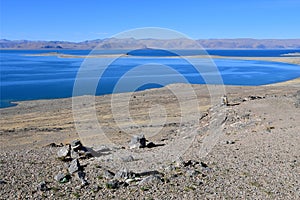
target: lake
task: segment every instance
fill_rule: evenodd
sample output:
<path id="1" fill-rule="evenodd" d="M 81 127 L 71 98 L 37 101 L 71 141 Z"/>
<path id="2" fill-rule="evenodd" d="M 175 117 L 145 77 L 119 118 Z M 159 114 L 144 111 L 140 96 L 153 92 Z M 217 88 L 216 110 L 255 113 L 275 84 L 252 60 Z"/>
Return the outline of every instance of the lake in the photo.
<path id="1" fill-rule="evenodd" d="M 14 105 L 10 102 L 26 100 L 47 99 L 70 97 L 72 96 L 74 82 L 78 71 L 84 60 L 83 58 L 59 58 L 55 56 L 28 56 L 28 54 L 36 54 L 53 52 L 53 50 L 1 50 L 1 69 L 0 73 L 1 83 L 1 98 L 0 107 L 2 108 Z M 109 94 L 115 92 L 124 92 L 133 90 L 129 87 L 129 83 L 135 82 L 139 80 L 149 80 L 144 84 L 134 90 L 141 90 L 160 87 L 171 83 L 184 82 L 179 77 L 184 77 L 186 82 L 196 84 L 205 84 L 206 82 L 202 76 L 208 75 L 215 73 L 211 71 L 204 72 L 199 76 L 198 72 L 187 61 L 180 58 L 160 57 L 124 57 L 116 59 L 104 70 L 97 87 L 96 95 Z M 289 80 L 300 77 L 300 69 L 299 65 L 262 61 L 237 60 L 227 59 L 213 59 L 217 69 L 226 85 L 245 85 L 252 86 L 270 84 Z M 300 52 L 299 48 L 290 50 L 207 50 L 210 55 L 238 56 L 263 56 L 270 57 L 290 53 Z M 99 63 L 93 68 L 87 69 L 91 79 L 98 78 L 95 72 L 102 67 L 100 63 L 107 58 L 98 58 L 94 61 Z M 90 51 L 86 50 L 60 50 L 56 52 L 67 54 L 78 55 L 88 55 Z M 124 51 L 118 50 L 112 50 L 110 51 L 99 51 L 99 54 L 115 54 L 124 53 Z M 119 90 L 115 90 L 115 86 L 120 79 L 125 80 Z M 180 51 L 185 55 L 196 55 L 195 51 Z M 201 58 L 190 58 L 194 62 L 201 62 Z M 164 70 L 165 66 L 169 66 L 170 70 Z M 138 66 L 148 66 L 143 68 Z M 133 71 L 135 73 L 127 73 Z"/>

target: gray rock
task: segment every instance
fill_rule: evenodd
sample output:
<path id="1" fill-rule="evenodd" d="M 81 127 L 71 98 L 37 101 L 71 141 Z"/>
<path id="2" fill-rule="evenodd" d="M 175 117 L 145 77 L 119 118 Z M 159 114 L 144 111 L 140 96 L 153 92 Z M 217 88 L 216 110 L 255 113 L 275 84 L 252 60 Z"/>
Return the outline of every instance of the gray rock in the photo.
<path id="1" fill-rule="evenodd" d="M 109 189 L 117 189 L 119 186 L 119 181 L 115 180 L 111 180 L 106 183 L 106 187 Z"/>
<path id="2" fill-rule="evenodd" d="M 70 156 L 70 147 L 71 146 L 67 145 L 62 147 L 58 150 L 57 154 L 58 158 L 63 159 L 64 159 L 68 156 Z"/>
<path id="3" fill-rule="evenodd" d="M 80 166 L 78 159 L 73 159 L 70 164 L 70 165 L 68 169 L 69 173 L 72 174 L 79 170 Z"/>
<path id="4" fill-rule="evenodd" d="M 125 168 L 124 168 L 120 170 L 115 174 L 114 179 L 120 180 L 124 180 L 130 178 L 134 178 L 135 176 L 135 174 L 134 173 L 129 171 Z"/>
<path id="5" fill-rule="evenodd" d="M 160 177 L 161 176 L 155 175 L 151 175 L 147 177 L 145 177 L 141 182 L 140 180 L 139 185 L 151 185 L 161 183 L 162 181 Z"/>
<path id="6" fill-rule="evenodd" d="M 65 180 L 66 176 L 65 174 L 60 172 L 59 174 L 58 172 L 58 174 L 54 176 L 54 179 L 59 182 L 62 182 L 64 178 Z"/>
<path id="7" fill-rule="evenodd" d="M 108 170 L 104 170 L 103 173 L 103 177 L 107 179 L 113 179 L 115 175 L 114 173 Z"/>
<path id="8" fill-rule="evenodd" d="M 39 191 L 47 191 L 47 189 L 48 189 L 45 181 L 42 181 L 42 182 L 38 184 L 37 189 Z"/>
<path id="9" fill-rule="evenodd" d="M 131 149 L 138 148 L 142 148 L 146 147 L 146 139 L 144 135 L 140 135 L 138 136 L 133 136 L 130 143 L 129 144 L 129 148 Z"/>
<path id="10" fill-rule="evenodd" d="M 71 144 L 71 148 L 75 151 L 80 150 L 82 148 L 82 144 L 81 141 L 77 139 L 77 140 L 72 141 Z"/>
<path id="11" fill-rule="evenodd" d="M 130 156 L 127 156 L 121 159 L 125 162 L 130 162 L 134 161 L 134 157 L 132 155 L 128 155 Z"/>

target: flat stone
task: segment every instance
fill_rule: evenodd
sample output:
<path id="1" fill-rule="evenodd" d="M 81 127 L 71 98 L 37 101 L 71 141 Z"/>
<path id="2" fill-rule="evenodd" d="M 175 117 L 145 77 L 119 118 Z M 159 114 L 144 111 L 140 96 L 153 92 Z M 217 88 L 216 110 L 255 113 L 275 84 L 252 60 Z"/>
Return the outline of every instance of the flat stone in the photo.
<path id="1" fill-rule="evenodd" d="M 68 170 L 70 174 L 72 174 L 79 170 L 80 166 L 78 159 L 73 159 L 70 164 Z"/>
<path id="2" fill-rule="evenodd" d="M 161 183 L 162 181 L 160 177 L 161 176 L 155 175 L 151 175 L 147 177 L 145 177 L 141 182 L 140 180 L 139 185 L 151 185 Z"/>

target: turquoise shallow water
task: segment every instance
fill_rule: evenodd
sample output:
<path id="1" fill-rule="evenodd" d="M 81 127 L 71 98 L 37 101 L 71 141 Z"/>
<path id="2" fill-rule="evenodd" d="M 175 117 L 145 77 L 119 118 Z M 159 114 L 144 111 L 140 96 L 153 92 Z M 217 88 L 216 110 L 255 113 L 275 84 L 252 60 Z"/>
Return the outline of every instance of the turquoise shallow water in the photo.
<path id="1" fill-rule="evenodd" d="M 124 57 L 116 60 L 105 70 L 98 84 L 96 95 L 109 94 L 115 92 L 124 92 L 132 90 L 129 85 L 140 80 L 148 80 L 147 84 L 142 85 L 134 90 L 141 90 L 159 87 L 172 83 L 183 82 L 180 77 L 184 77 L 187 83 L 202 84 L 206 84 L 205 77 L 213 76 L 219 72 L 225 85 L 262 85 L 285 81 L 300 77 L 300 66 L 296 65 L 281 63 L 262 61 L 230 60 L 231 59 L 213 59 L 218 71 L 212 71 L 203 64 L 201 74 L 186 61 L 180 58 L 154 57 Z M 22 51 L 12 50 L 10 51 L 1 51 L 1 83 L 0 87 L 1 91 L 1 102 L 0 107 L 5 107 L 12 106 L 11 101 L 60 98 L 72 96 L 74 82 L 78 71 L 84 59 L 80 58 L 59 58 L 52 56 L 23 56 L 27 54 L 46 53 L 46 51 L 32 51 L 34 50 Z M 253 51 L 211 50 L 211 54 L 238 56 L 255 56 L 259 55 L 272 56 L 277 56 L 286 53 L 300 52 L 297 50 L 265 50 Z M 101 66 L 101 58 L 99 64 L 88 69 L 87 72 L 90 76 L 89 79 L 97 79 L 97 71 Z M 87 55 L 90 51 L 80 50 L 61 50 L 61 53 L 77 55 Z M 125 80 L 122 86 L 118 90 L 114 91 L 116 85 L 120 79 Z M 103 51 L 102 53 L 123 53 L 119 51 Z M 164 70 L 166 65 L 172 70 Z M 185 54 L 194 54 L 190 50 Z M 127 73 L 135 69 L 135 73 Z M 196 59 L 192 61 L 199 62 L 201 61 Z M 146 68 L 140 67 L 147 65 Z"/>

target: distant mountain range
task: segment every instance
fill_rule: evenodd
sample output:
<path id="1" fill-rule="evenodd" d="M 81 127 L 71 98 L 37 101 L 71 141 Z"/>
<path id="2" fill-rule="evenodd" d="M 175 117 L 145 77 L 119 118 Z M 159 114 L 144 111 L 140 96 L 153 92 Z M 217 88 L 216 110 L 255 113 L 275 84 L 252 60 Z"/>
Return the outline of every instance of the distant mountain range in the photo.
<path id="1" fill-rule="evenodd" d="M 12 40 L 0 39 L 0 48 L 3 49 L 92 49 L 96 47 L 100 49 L 129 49 L 152 48 L 179 49 L 193 49 L 198 48 L 200 44 L 203 48 L 218 49 L 254 49 L 294 48 L 300 48 L 300 39 L 250 39 L 246 38 L 242 39 L 207 39 L 191 40 L 183 38 L 175 39 L 141 39 L 127 38 L 123 39 L 113 38 L 106 39 L 101 39 L 91 40 L 80 42 L 56 41 L 40 41 L 18 40 Z"/>

